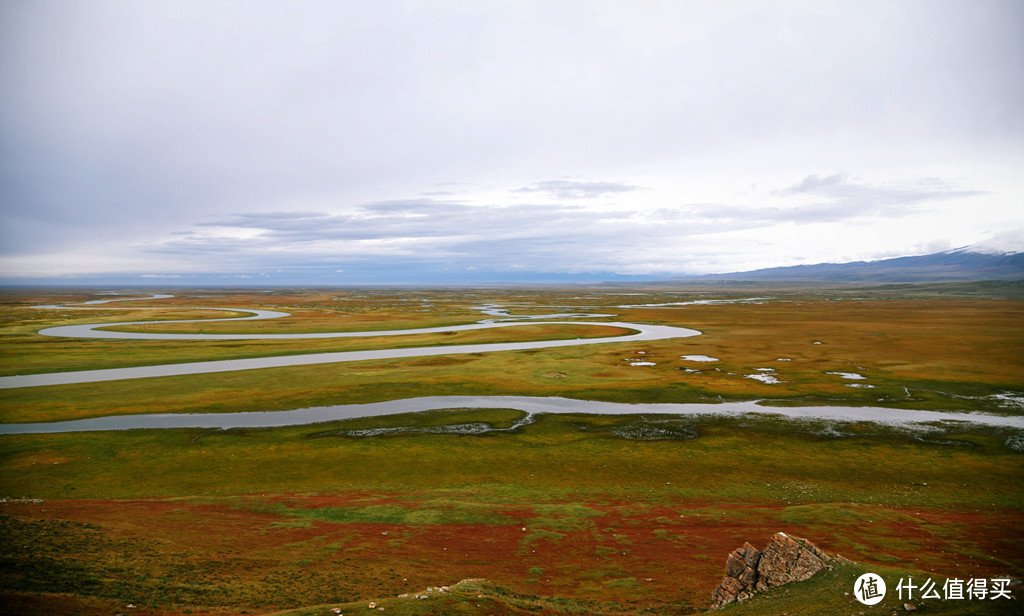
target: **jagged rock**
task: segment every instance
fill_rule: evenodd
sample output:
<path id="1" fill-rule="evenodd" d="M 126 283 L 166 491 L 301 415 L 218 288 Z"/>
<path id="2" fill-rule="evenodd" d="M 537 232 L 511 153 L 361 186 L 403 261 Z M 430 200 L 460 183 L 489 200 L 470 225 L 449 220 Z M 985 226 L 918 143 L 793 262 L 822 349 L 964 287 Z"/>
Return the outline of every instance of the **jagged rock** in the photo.
<path id="1" fill-rule="evenodd" d="M 737 579 L 732 577 L 726 576 L 712 594 L 712 609 L 714 609 L 738 600 L 738 596 L 745 593 L 743 584 Z"/>
<path id="2" fill-rule="evenodd" d="M 739 579 L 744 572 L 748 568 L 743 559 L 735 556 L 735 553 L 730 553 L 727 558 L 726 567 L 726 576 Z"/>
<path id="3" fill-rule="evenodd" d="M 780 532 L 773 536 L 763 551 L 758 550 L 748 542 L 728 555 L 726 565 L 726 575 L 712 594 L 712 609 L 737 601 L 743 601 L 759 591 L 796 581 L 806 580 L 822 569 L 830 566 L 838 558 L 830 556 L 805 539 L 794 538 Z"/>

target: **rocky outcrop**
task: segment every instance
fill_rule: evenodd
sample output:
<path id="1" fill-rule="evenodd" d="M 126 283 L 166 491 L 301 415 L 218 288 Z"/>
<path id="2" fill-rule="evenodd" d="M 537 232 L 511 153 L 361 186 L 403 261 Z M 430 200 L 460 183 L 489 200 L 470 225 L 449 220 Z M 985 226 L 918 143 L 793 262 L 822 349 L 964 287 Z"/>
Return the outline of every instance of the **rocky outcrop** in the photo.
<path id="1" fill-rule="evenodd" d="M 794 538 L 779 531 L 773 536 L 764 550 L 758 550 L 748 542 L 729 554 L 726 563 L 726 574 L 719 586 L 713 591 L 711 608 L 715 609 L 736 601 L 743 601 L 759 591 L 793 582 L 806 580 L 822 569 L 832 567 L 841 557 L 828 555 L 806 539 Z"/>

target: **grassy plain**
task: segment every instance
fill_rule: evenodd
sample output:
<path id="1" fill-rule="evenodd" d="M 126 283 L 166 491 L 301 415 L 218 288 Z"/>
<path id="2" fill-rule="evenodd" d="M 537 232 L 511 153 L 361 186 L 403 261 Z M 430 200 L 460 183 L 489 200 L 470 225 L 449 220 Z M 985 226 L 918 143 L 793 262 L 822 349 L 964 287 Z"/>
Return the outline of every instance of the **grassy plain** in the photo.
<path id="1" fill-rule="evenodd" d="M 724 570 L 725 555 L 746 540 L 760 546 L 777 530 L 804 537 L 860 563 L 823 574 L 809 584 L 769 593 L 722 614 L 827 614 L 866 611 L 843 593 L 864 569 L 899 577 L 1024 577 L 1024 436 L 1012 430 L 949 424 L 922 431 L 859 423 L 779 420 L 769 414 L 737 418 L 545 415 L 509 431 L 524 415 L 518 410 L 457 409 L 273 429 L 130 431 L 0 437 L 0 567 L 0 601 L 9 613 L 298 614 L 366 613 L 369 600 L 393 614 L 683 614 L 703 611 Z M 1021 414 L 1024 305 L 1011 286 L 983 293 L 951 287 L 825 292 L 798 290 L 751 302 L 632 308 L 628 305 L 766 296 L 763 290 L 596 289 L 223 292 L 222 297 L 178 297 L 152 304 L 254 307 L 289 311 L 297 316 L 279 321 L 162 325 L 160 329 L 271 327 L 294 331 L 394 328 L 474 322 L 483 303 L 502 303 L 514 313 L 615 312 L 614 320 L 672 324 L 700 329 L 700 337 L 653 342 L 347 364 L 4 391 L 1 421 L 38 421 L 134 412 L 236 412 L 445 394 L 557 395 L 583 399 L 686 402 L 760 398 L 783 404 L 876 405 Z M 25 361 L 42 370 L 126 365 L 158 351 L 161 362 L 327 350 L 304 343 L 170 344 L 115 341 L 36 340 L 33 329 L 58 323 L 153 318 L 146 310 L 43 312 L 28 305 L 93 298 L 56 291 L 47 297 L 7 295 L 3 344 L 8 374 Z M 927 613 L 1019 613 L 1024 589 L 1016 587 L 1014 602 L 929 601 Z M 491 340 L 555 334 L 541 327 L 491 333 Z M 772 367 L 778 385 L 746 378 Z M 699 353 L 719 360 L 704 364 L 680 359 Z M 879 614 L 903 608 L 887 598 Z M 484 423 L 494 430 L 461 435 Z M 829 372 L 862 374 L 855 382 Z M 656 364 L 632 367 L 631 357 Z M 364 339 L 362 346 L 395 342 Z"/>
<path id="2" fill-rule="evenodd" d="M 692 301 L 722 294 L 652 291 L 638 295 L 593 290 L 513 292 L 492 289 L 465 291 L 371 292 L 304 295 L 300 292 L 270 294 L 232 293 L 217 297 L 177 297 L 169 302 L 280 309 L 297 315 L 288 319 L 218 324 L 236 330 L 242 327 L 321 331 L 325 329 L 385 329 L 474 322 L 484 316 L 474 307 L 491 302 L 507 304 L 514 313 L 615 312 L 615 320 L 677 325 L 702 330 L 703 336 L 664 341 L 427 358 L 296 367 L 221 374 L 10 390 L 0 400 L 0 421 L 46 421 L 128 413 L 277 410 L 334 404 L 370 402 L 424 395 L 544 395 L 625 402 L 700 402 L 762 398 L 780 404 L 880 405 L 906 408 L 1021 413 L 1024 406 L 1000 395 L 1021 390 L 1021 351 L 1024 346 L 1024 300 L 946 297 L 868 299 L 838 295 L 785 294 L 762 302 L 631 308 L 623 305 Z M 36 329 L 61 322 L 60 312 L 31 309 L 32 299 L 11 302 L 2 339 L 3 370 L 8 374 L 372 348 L 608 335 L 617 331 L 594 327 L 526 326 L 501 330 L 411 337 L 338 340 L 184 342 L 62 339 L 33 335 Z M 747 377 L 770 368 L 781 383 L 769 385 Z M 710 364 L 683 361 L 681 355 L 708 354 L 721 360 Z M 834 372 L 862 374 L 866 381 L 850 382 Z M 90 321 L 92 310 L 73 313 L 68 320 Z M 631 366 L 629 358 L 651 360 L 657 366 Z M 196 331 L 216 324 L 178 324 Z M 109 320 L 127 320 L 123 314 L 109 314 Z"/>

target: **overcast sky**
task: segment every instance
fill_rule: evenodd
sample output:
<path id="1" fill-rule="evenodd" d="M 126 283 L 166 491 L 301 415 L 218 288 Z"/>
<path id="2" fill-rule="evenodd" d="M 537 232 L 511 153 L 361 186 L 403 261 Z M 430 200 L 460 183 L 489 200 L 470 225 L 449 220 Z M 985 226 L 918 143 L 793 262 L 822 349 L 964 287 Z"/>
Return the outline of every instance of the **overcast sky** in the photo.
<path id="1" fill-rule="evenodd" d="M 539 273 L 572 277 L 727 272 L 774 266 L 887 258 L 978 244 L 993 249 L 1024 251 L 1024 4 L 1020 0 L 788 2 L 538 0 L 306 1 L 0 0 L 0 278 L 10 281 L 416 282 L 529 278 Z"/>

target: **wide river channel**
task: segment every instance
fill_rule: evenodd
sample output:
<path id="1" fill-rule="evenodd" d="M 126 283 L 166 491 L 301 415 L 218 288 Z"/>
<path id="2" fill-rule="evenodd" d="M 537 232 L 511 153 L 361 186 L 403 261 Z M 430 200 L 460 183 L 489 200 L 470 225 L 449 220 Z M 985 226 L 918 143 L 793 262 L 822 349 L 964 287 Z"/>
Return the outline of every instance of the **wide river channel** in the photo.
<path id="1" fill-rule="evenodd" d="M 315 407 L 284 411 L 200 414 L 168 414 L 122 415 L 58 422 L 9 424 L 0 424 L 0 434 L 18 434 L 113 430 L 185 428 L 227 429 L 236 428 L 262 428 L 311 424 L 361 417 L 380 416 L 440 409 L 469 408 L 511 408 L 532 414 L 541 413 L 631 414 L 652 415 L 736 415 L 749 413 L 770 414 L 796 419 L 820 419 L 845 422 L 863 421 L 906 425 L 942 421 L 961 421 L 984 425 L 1024 429 L 1024 417 L 1010 417 L 969 413 L 938 412 L 869 407 L 765 407 L 755 401 L 708 404 L 674 404 L 666 403 L 632 404 L 590 401 L 553 397 L 503 396 L 431 396 L 362 404 Z"/>

